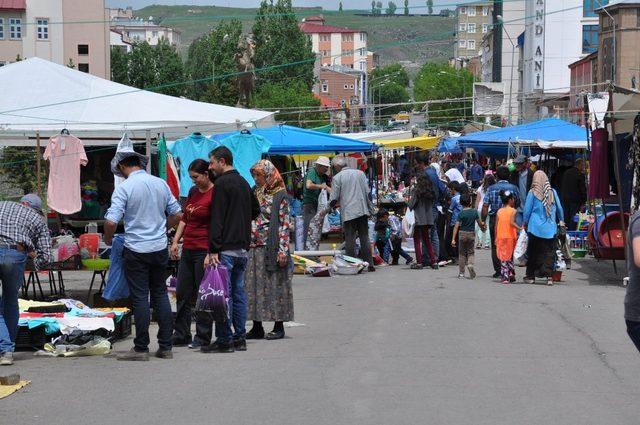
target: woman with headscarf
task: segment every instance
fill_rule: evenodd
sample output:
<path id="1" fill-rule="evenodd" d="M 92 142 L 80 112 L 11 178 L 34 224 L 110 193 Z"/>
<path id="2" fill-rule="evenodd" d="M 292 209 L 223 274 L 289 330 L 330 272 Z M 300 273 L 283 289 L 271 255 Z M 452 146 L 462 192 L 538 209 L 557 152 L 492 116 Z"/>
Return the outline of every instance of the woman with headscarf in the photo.
<path id="1" fill-rule="evenodd" d="M 260 206 L 260 214 L 252 223 L 251 246 L 245 278 L 245 286 L 248 297 L 248 319 L 253 320 L 253 327 L 247 334 L 246 339 L 266 339 L 271 340 L 285 338 L 283 322 L 293 320 L 292 272 L 290 250 L 290 204 L 284 181 L 275 166 L 269 160 L 260 160 L 251 169 L 251 173 L 256 183 L 254 190 Z M 273 330 L 265 335 L 263 321 L 275 322 Z"/>
<path id="2" fill-rule="evenodd" d="M 523 216 L 523 227 L 527 230 L 528 240 L 526 275 L 524 279 L 524 283 L 534 283 L 536 277 L 547 278 L 547 285 L 553 285 L 552 278 L 556 247 L 556 236 L 558 229 L 558 224 L 564 227 L 563 216 L 563 210 L 557 192 L 551 188 L 548 177 L 541 169 L 534 173 L 531 188 L 526 199 Z"/>

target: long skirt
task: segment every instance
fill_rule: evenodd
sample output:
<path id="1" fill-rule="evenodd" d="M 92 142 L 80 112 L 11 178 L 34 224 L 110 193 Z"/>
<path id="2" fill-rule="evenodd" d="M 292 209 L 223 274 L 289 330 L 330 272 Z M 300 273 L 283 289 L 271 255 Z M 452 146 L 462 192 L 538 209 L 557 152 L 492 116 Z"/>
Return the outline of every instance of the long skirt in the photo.
<path id="1" fill-rule="evenodd" d="M 538 278 L 552 277 L 556 251 L 556 239 L 554 238 L 546 239 L 537 237 L 528 232 L 527 261 L 526 276 L 531 278 L 540 277 Z"/>
<path id="2" fill-rule="evenodd" d="M 294 321 L 294 315 L 292 285 L 293 272 L 290 266 L 280 268 L 275 272 L 267 272 L 265 263 L 266 247 L 262 246 L 250 249 L 245 279 L 245 288 L 248 299 L 248 319 L 255 321 Z"/>

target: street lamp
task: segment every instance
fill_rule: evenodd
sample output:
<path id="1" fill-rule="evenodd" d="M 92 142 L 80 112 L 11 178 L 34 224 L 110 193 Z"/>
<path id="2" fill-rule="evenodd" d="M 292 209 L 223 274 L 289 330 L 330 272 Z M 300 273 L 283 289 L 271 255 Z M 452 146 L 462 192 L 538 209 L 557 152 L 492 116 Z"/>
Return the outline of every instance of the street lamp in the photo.
<path id="1" fill-rule="evenodd" d="M 497 19 L 501 26 L 502 30 L 505 34 L 510 42 L 512 46 L 511 63 L 510 82 L 509 93 L 509 104 L 508 121 L 510 126 L 512 123 L 512 98 L 513 90 L 512 92 L 513 84 L 513 73 L 515 64 L 514 63 L 515 45 L 512 38 L 508 33 L 504 25 L 504 20 L 502 15 L 497 15 Z"/>

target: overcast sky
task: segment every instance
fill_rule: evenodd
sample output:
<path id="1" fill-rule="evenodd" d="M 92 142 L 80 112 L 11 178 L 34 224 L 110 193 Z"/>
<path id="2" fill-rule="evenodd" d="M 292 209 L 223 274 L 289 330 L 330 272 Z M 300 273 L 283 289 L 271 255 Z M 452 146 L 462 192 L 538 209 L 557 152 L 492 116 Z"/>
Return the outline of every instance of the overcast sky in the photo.
<path id="1" fill-rule="evenodd" d="M 209 5 L 250 8 L 259 6 L 261 0 L 106 0 L 107 7 L 121 7 L 132 6 L 135 10 L 152 4 L 175 5 Z M 337 9 L 339 0 L 293 0 L 294 6 L 322 6 L 326 9 Z M 371 6 L 371 0 L 343 0 L 343 8 L 348 9 L 363 9 L 368 10 Z M 445 5 L 452 9 L 455 1 L 449 0 L 434 0 L 435 11 L 439 10 L 438 5 Z M 424 6 L 427 2 L 423 0 L 409 0 L 409 7 Z M 395 0 L 399 10 L 403 5 L 403 0 Z M 426 12 L 426 9 L 412 9 L 417 13 L 422 12 Z M 386 8 L 387 0 L 382 1 Z M 462 0 L 461 3 L 467 0 Z"/>

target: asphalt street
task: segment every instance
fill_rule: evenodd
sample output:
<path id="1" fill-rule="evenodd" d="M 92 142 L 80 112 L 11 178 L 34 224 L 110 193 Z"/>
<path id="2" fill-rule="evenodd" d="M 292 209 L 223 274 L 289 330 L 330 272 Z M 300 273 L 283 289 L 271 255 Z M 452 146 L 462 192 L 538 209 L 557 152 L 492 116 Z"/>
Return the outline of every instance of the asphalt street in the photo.
<path id="1" fill-rule="evenodd" d="M 623 305 L 624 290 L 609 263 L 593 267 L 594 260 L 576 264 L 559 285 L 501 285 L 490 278 L 488 251 L 479 252 L 477 280 L 457 279 L 457 268 L 448 267 L 438 271 L 413 271 L 404 266 L 381 268 L 375 273 L 346 277 L 322 278 L 296 277 L 294 283 L 296 326 L 286 328 L 287 338 L 279 341 L 251 341 L 247 351 L 230 354 L 204 354 L 177 347 L 174 359 L 129 363 L 107 358 L 37 358 L 28 352 L 18 353 L 15 365 L 0 372 L 17 371 L 32 384 L 0 402 L 0 424 L 167 424 L 171 423 L 262 424 L 478 424 L 639 424 L 640 420 L 640 357 L 624 332 Z M 117 343 L 116 350 L 129 350 L 131 339 Z"/>

